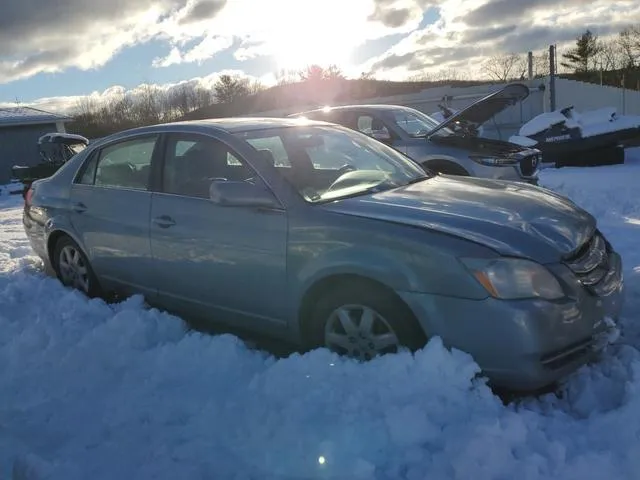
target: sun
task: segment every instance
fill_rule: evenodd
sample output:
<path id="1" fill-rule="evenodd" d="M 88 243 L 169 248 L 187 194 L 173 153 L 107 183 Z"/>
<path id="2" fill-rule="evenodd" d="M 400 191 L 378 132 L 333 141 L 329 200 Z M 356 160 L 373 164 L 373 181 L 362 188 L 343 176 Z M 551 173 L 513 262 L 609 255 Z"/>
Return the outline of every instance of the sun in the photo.
<path id="1" fill-rule="evenodd" d="M 294 69 L 300 69 L 313 64 L 324 66 L 334 64 L 341 67 L 350 62 L 353 50 L 344 40 L 339 38 L 335 39 L 327 38 L 327 33 L 312 28 L 304 32 L 299 32 L 295 37 L 274 39 L 273 44 L 273 52 L 278 68 L 287 70 Z"/>
<path id="2" fill-rule="evenodd" d="M 363 0 L 325 0 L 321 2 L 310 2 L 298 0 L 280 0 L 278 9 L 270 10 L 263 23 L 268 26 L 263 31 L 265 41 L 269 44 L 269 50 L 274 57 L 278 68 L 287 70 L 300 69 L 312 64 L 324 66 L 335 64 L 341 68 L 350 65 L 355 48 L 364 41 L 362 28 L 366 25 L 362 12 Z"/>

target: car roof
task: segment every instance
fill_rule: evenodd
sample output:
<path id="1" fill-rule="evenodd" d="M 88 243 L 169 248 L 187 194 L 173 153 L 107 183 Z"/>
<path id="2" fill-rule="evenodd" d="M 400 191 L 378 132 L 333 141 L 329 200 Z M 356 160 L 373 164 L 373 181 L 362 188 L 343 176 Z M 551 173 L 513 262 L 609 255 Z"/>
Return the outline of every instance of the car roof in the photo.
<path id="1" fill-rule="evenodd" d="M 359 110 L 364 111 L 368 110 L 375 111 L 409 110 L 412 108 L 400 105 L 386 104 L 355 104 L 353 105 L 343 105 L 331 107 L 326 107 L 310 110 L 289 115 L 290 118 L 297 116 L 315 113 L 330 113 L 336 111 Z"/>
<path id="2" fill-rule="evenodd" d="M 97 148 L 112 142 L 147 133 L 151 134 L 180 131 L 189 132 L 203 131 L 208 129 L 231 134 L 262 130 L 266 130 L 270 128 L 281 128 L 294 127 L 302 125 L 332 125 L 331 123 L 319 120 L 292 118 L 268 117 L 230 117 L 226 118 L 208 118 L 200 120 L 187 120 L 137 127 L 119 131 L 95 141 L 92 145 Z"/>
<path id="3" fill-rule="evenodd" d="M 176 122 L 164 124 L 170 127 L 174 126 L 189 125 L 207 127 L 212 127 L 218 130 L 234 133 L 272 128 L 299 126 L 301 123 L 299 119 L 290 118 L 268 117 L 230 117 L 228 118 L 216 118 Z M 326 122 L 309 120 L 305 125 L 326 125 Z"/>
<path id="4" fill-rule="evenodd" d="M 322 126 L 331 125 L 331 123 L 318 120 L 290 118 L 268 117 L 230 117 L 226 118 L 215 118 L 172 122 L 139 127 L 123 130 L 102 138 L 93 145 L 100 146 L 111 142 L 140 134 L 151 133 L 159 133 L 177 131 L 181 131 L 185 132 L 212 129 L 219 132 L 223 132 L 232 134 L 252 131 L 263 130 L 271 128 L 282 128 L 293 127 L 303 125 L 324 125 Z"/>

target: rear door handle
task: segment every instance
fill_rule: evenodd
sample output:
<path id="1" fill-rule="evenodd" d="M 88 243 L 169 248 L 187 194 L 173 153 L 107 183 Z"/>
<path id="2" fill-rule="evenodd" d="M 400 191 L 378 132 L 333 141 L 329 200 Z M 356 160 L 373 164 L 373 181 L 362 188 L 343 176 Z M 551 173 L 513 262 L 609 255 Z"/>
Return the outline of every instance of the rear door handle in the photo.
<path id="1" fill-rule="evenodd" d="M 87 210 L 87 208 L 85 204 L 81 202 L 77 202 L 73 204 L 72 208 L 75 212 L 80 213 L 82 213 Z"/>
<path id="2" fill-rule="evenodd" d="M 161 216 L 156 217 L 152 220 L 154 224 L 155 224 L 161 228 L 168 228 L 176 224 L 175 220 L 173 220 L 170 216 L 166 215 Z"/>

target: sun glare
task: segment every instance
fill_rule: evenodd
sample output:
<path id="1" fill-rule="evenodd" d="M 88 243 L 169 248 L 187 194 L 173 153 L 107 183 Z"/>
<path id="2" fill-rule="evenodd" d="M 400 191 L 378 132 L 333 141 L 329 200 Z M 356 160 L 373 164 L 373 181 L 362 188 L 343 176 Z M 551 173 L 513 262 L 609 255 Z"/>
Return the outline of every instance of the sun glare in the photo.
<path id="1" fill-rule="evenodd" d="M 368 5 L 370 0 L 326 0 L 322 2 L 304 2 L 300 0 L 281 0 L 277 2 L 278 7 L 263 11 L 266 18 L 262 19 L 261 35 L 269 46 L 269 50 L 274 55 L 278 69 L 299 69 L 312 64 L 326 65 L 333 64 L 343 67 L 351 63 L 351 57 L 355 47 L 362 43 L 367 16 L 363 16 L 363 4 Z"/>

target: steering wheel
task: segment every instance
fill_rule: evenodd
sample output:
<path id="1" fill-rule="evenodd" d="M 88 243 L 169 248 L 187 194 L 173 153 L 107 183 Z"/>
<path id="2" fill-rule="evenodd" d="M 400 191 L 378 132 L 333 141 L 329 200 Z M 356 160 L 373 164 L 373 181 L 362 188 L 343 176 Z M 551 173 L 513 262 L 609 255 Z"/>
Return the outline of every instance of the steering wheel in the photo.
<path id="1" fill-rule="evenodd" d="M 338 169 L 338 174 L 341 176 L 349 172 L 353 171 L 357 171 L 357 168 L 352 165 L 348 164 L 346 164 L 344 165 Z"/>

